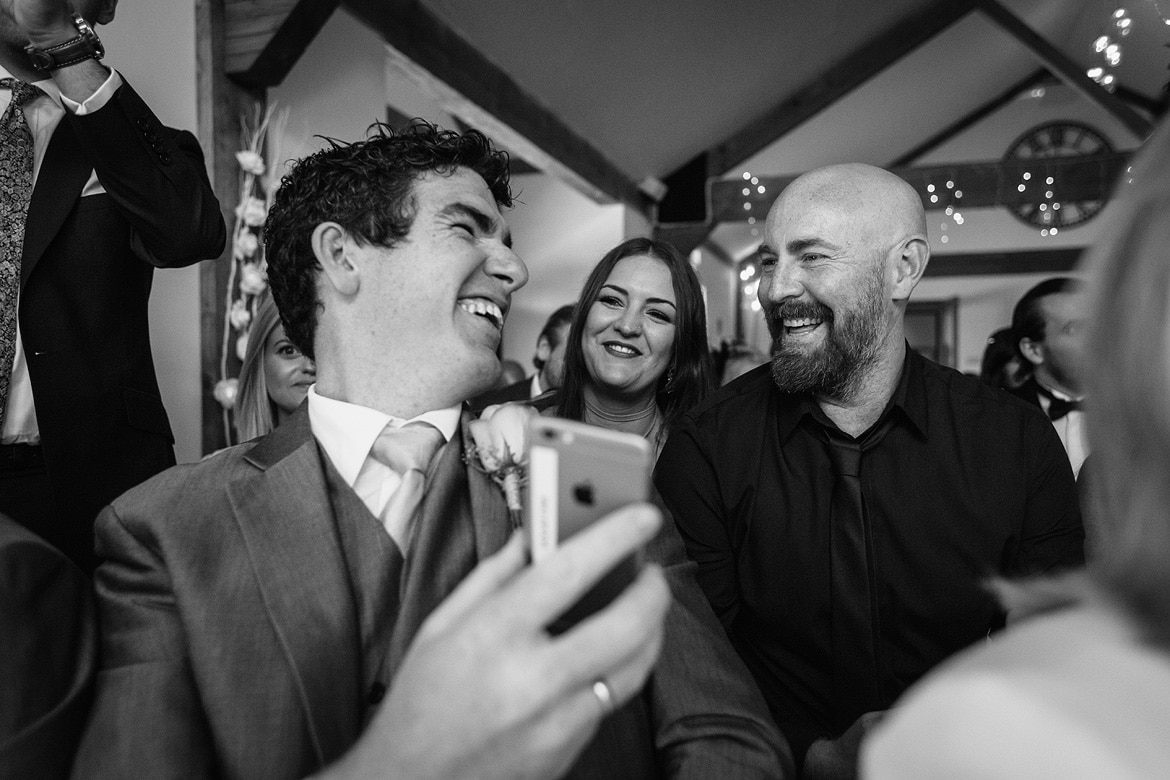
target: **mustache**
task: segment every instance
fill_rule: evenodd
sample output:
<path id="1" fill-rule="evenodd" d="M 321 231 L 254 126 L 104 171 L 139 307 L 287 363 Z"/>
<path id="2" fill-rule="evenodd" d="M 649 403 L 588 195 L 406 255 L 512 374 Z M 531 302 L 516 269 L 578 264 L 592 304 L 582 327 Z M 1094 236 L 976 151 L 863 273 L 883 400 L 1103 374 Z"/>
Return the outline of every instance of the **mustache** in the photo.
<path id="1" fill-rule="evenodd" d="M 769 325 L 777 326 L 781 325 L 784 319 L 817 319 L 831 324 L 833 317 L 832 311 L 823 304 L 813 301 L 792 300 L 779 303 L 772 303 L 764 306 L 763 311 L 765 318 Z"/>

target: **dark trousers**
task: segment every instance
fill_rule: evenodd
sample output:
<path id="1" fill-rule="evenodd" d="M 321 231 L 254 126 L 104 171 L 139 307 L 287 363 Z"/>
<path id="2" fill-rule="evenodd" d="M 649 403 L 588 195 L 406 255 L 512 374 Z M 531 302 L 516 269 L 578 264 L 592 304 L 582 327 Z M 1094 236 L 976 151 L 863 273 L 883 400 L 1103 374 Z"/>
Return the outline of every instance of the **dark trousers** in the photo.
<path id="1" fill-rule="evenodd" d="M 0 445 L 0 511 L 60 550 L 85 572 L 91 575 L 95 565 L 93 543 L 92 518 L 75 518 L 62 509 L 50 484 L 40 448 L 21 445 Z"/>

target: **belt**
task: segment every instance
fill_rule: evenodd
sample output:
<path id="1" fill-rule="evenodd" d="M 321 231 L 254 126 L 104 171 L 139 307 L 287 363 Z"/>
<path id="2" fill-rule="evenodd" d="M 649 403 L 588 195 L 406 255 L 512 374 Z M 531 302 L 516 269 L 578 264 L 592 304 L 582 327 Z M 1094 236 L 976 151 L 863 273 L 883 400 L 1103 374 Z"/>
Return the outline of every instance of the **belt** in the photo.
<path id="1" fill-rule="evenodd" d="M 42 446 L 21 443 L 0 445 L 0 471 L 16 470 L 36 466 L 42 466 L 44 462 Z"/>

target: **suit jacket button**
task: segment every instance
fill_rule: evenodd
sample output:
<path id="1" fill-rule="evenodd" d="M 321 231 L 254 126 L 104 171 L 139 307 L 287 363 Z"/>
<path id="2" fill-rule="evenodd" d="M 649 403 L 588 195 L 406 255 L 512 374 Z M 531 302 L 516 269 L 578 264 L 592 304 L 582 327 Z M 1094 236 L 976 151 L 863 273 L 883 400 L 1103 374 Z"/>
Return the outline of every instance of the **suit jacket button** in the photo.
<path id="1" fill-rule="evenodd" d="M 380 703 L 386 694 L 387 689 L 384 683 L 380 681 L 375 681 L 371 686 L 367 696 L 367 703 L 370 705 L 376 705 Z"/>

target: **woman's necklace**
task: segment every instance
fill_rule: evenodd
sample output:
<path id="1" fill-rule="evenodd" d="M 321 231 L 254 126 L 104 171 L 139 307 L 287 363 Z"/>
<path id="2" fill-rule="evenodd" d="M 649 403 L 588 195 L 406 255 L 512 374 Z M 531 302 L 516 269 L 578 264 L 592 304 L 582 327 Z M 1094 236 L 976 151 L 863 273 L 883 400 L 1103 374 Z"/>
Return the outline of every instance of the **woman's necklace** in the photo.
<path id="1" fill-rule="evenodd" d="M 615 412 L 603 410 L 593 405 L 586 397 L 585 402 L 585 422 L 607 428 L 633 433 L 652 441 L 656 435 L 660 426 L 661 414 L 653 398 L 646 407 L 626 412 Z"/>

